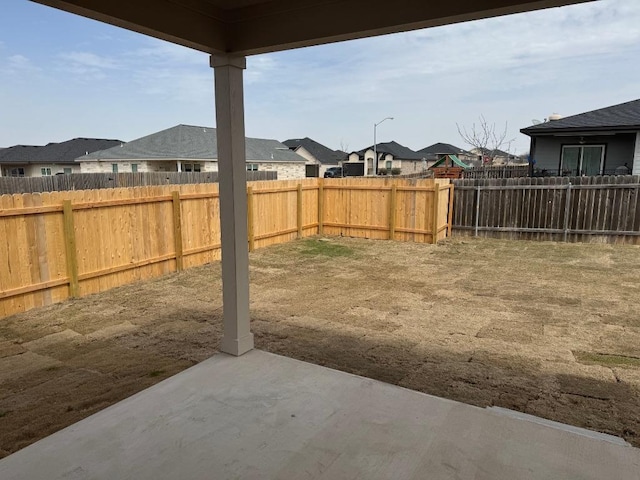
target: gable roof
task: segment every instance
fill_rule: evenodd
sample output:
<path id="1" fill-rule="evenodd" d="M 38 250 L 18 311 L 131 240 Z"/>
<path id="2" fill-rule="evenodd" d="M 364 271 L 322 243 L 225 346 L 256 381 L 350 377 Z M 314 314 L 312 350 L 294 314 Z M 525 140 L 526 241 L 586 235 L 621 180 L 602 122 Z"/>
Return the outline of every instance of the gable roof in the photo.
<path id="1" fill-rule="evenodd" d="M 453 145 L 445 143 L 436 143 L 417 151 L 417 153 L 423 156 L 436 155 L 454 155 L 463 154 L 472 155 L 471 153 Z"/>
<path id="2" fill-rule="evenodd" d="M 394 141 L 383 143 L 377 143 L 376 148 L 378 153 L 389 154 L 393 155 L 393 158 L 409 160 L 422 160 L 422 156 L 416 152 Z M 356 152 L 362 158 L 367 150 L 373 150 L 373 145 L 371 146 Z"/>
<path id="3" fill-rule="evenodd" d="M 640 129 L 640 99 L 575 115 L 534 125 L 520 130 L 523 134 L 532 135 L 548 133 L 611 130 L 619 130 Z"/>
<path id="4" fill-rule="evenodd" d="M 82 138 L 76 138 L 65 142 L 55 143 L 50 143 L 44 146 L 38 146 L 18 145 L 3 149 L 0 149 L 0 163 L 7 164 L 57 163 L 73 163 L 78 156 L 97 151 L 109 148 L 122 144 L 122 141 L 117 140 Z"/>
<path id="5" fill-rule="evenodd" d="M 345 159 L 347 154 L 338 150 L 333 150 L 307 137 L 300 139 L 292 139 L 286 140 L 282 143 L 295 151 L 302 146 L 306 150 L 322 164 L 334 164 Z"/>
<path id="6" fill-rule="evenodd" d="M 81 156 L 75 160 L 79 162 L 106 160 L 218 160 L 216 128 L 184 125 L 181 124 L 131 141 L 123 145 Z M 264 161 L 305 162 L 303 158 L 278 141 L 269 139 L 246 138 L 246 161 Z"/>

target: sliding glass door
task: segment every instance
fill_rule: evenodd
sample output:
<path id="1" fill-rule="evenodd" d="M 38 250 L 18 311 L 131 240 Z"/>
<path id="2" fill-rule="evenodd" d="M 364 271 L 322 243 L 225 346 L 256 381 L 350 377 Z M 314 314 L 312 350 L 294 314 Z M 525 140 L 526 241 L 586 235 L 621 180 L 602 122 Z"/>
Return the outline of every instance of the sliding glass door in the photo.
<path id="1" fill-rule="evenodd" d="M 605 147 L 604 145 L 568 145 L 562 147 L 561 170 L 562 174 L 567 175 L 577 175 L 575 176 L 586 175 L 590 176 L 602 174 L 603 170 Z"/>

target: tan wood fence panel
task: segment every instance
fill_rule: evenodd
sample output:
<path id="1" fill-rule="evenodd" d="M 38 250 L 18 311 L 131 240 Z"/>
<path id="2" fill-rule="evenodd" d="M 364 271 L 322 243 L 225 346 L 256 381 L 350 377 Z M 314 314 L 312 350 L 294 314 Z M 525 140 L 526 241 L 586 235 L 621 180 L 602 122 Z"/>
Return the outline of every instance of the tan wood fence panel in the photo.
<path id="1" fill-rule="evenodd" d="M 83 296 L 200 265 L 220 259 L 220 209 L 218 184 L 165 185 L 0 196 L 0 317 L 61 301 L 72 296 Z M 249 246 L 257 248 L 318 234 L 322 223 L 324 234 L 407 241 L 430 242 L 448 235 L 447 221 L 450 215 L 449 180 L 395 179 L 311 179 L 249 182 L 248 186 L 249 214 Z"/>

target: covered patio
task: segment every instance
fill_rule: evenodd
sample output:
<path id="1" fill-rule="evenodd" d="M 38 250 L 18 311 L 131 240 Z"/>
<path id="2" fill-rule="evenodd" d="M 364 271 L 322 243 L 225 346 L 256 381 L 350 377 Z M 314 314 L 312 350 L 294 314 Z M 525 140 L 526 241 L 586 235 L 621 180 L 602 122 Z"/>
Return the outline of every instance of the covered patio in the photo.
<path id="1" fill-rule="evenodd" d="M 222 353 L 32 445 L 0 461 L 0 476 L 3 480 L 98 479 L 328 479 L 484 479 L 488 480 L 539 479 L 638 479 L 640 474 L 640 450 L 628 446 L 622 439 L 499 409 L 483 409 L 256 350 L 237 358 Z"/>
<path id="2" fill-rule="evenodd" d="M 639 478 L 640 452 L 615 438 L 459 404 L 350 375 L 256 351 L 250 331 L 243 72 L 246 66 L 245 56 L 428 27 L 581 2 L 576 0 L 460 0 L 453 2 L 427 2 L 416 0 L 371 3 L 363 0 L 271 0 L 67 0 L 35 0 L 40 3 L 210 53 L 215 76 L 216 115 L 220 177 L 224 335 L 221 354 L 0 461 L 0 478 L 493 478 Z"/>

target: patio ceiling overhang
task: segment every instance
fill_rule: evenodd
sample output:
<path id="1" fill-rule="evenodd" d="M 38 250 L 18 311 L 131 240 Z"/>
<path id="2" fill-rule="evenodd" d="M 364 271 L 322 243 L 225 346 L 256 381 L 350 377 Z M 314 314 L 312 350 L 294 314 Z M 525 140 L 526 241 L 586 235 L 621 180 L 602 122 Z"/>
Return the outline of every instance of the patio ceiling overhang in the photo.
<path id="1" fill-rule="evenodd" d="M 31 0 L 39 3 L 210 53 L 230 53 L 240 55 L 250 55 L 398 32 L 584 2 L 593 0 L 452 0 L 447 1 L 425 0 L 387 0 L 383 1 L 357 0 L 105 0 Z"/>

